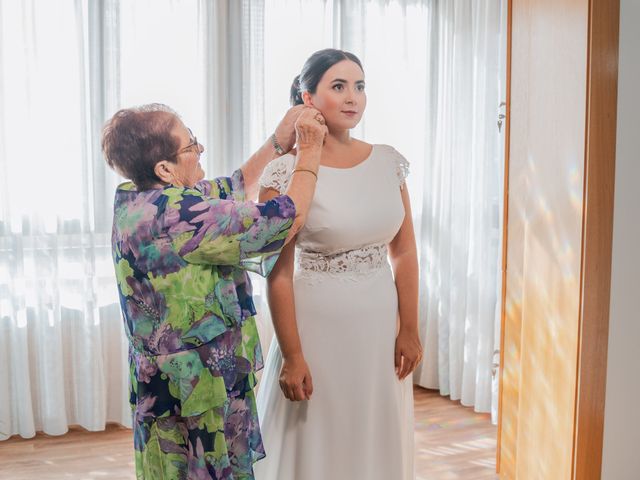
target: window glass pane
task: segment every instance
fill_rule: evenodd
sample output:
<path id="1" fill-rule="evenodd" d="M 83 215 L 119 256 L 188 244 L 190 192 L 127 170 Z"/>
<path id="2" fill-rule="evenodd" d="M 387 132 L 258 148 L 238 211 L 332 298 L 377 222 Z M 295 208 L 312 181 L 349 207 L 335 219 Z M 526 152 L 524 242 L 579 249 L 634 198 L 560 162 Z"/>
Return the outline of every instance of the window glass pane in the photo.
<path id="1" fill-rule="evenodd" d="M 120 3 L 121 35 L 121 102 L 124 107 L 157 102 L 166 104 L 177 111 L 196 135 L 201 137 L 204 130 L 204 72 L 198 2 L 191 0 L 176 0 L 168 1 L 146 0 L 124 1 Z"/>
<path id="2" fill-rule="evenodd" d="M 2 62 L 2 105 L 0 109 L 1 155 L 10 161 L 3 161 L 0 199 L 5 206 L 0 212 L 10 212 L 10 218 L 0 218 L 15 232 L 22 232 L 25 218 L 31 217 L 35 222 L 32 227 L 55 232 L 57 218 L 64 220 L 80 217 L 82 210 L 75 186 L 80 186 L 83 175 L 84 149 L 82 132 L 85 126 L 83 115 L 83 69 L 80 62 L 82 26 L 77 25 L 74 0 L 62 0 L 54 2 L 3 2 L 0 30 L 0 58 Z"/>

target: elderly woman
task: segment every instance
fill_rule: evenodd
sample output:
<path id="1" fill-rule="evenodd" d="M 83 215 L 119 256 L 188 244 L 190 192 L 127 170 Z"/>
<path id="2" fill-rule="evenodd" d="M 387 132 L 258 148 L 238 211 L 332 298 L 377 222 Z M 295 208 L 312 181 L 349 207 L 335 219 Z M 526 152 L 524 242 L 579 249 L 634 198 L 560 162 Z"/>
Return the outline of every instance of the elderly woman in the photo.
<path id="1" fill-rule="evenodd" d="M 264 456 L 253 391 L 262 361 L 247 270 L 268 276 L 283 247 L 303 225 L 315 188 L 316 175 L 326 130 L 323 117 L 313 108 L 297 108 L 289 111 L 270 140 L 231 176 L 206 181 L 199 160 L 204 149 L 175 112 L 165 106 L 156 104 L 119 111 L 106 123 L 101 144 L 108 164 L 131 181 L 118 186 L 115 197 L 112 245 L 121 306 L 130 346 L 130 370 L 136 473 L 138 479 L 253 479 L 253 463 Z M 256 192 L 258 178 L 267 162 L 291 147 L 297 143 L 296 173 L 285 193 L 261 204 L 248 200 L 247 192 Z"/>

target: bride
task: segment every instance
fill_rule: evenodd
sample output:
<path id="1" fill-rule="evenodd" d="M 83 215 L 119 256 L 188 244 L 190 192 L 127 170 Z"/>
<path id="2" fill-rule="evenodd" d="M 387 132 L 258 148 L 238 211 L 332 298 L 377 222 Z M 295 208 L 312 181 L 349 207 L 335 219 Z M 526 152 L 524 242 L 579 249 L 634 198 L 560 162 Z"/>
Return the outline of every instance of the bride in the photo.
<path id="1" fill-rule="evenodd" d="M 294 168 L 295 155 L 287 154 L 269 163 L 260 181 L 262 203 L 286 190 L 292 175 L 312 175 L 317 179 L 315 195 L 304 226 L 294 242 L 285 247 L 268 281 L 268 299 L 276 335 L 271 345 L 258 394 L 258 409 L 267 457 L 255 466 L 257 480 L 413 480 L 413 402 L 411 374 L 423 357 L 417 329 L 418 290 L 418 265 L 408 192 L 405 183 L 409 162 L 389 145 L 372 145 L 351 137 L 349 131 L 359 123 L 366 105 L 365 82 L 361 61 L 351 53 L 329 48 L 312 54 L 291 87 L 291 103 L 312 106 L 320 111 L 329 129 L 318 171 Z M 278 139 L 273 137 L 274 146 L 279 149 Z"/>

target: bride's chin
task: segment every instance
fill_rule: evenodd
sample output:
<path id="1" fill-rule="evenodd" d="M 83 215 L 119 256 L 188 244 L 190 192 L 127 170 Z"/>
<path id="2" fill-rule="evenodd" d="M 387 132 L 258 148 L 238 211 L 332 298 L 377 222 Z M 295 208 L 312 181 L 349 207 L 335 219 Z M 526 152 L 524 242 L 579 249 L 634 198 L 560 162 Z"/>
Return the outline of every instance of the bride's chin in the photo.
<path id="1" fill-rule="evenodd" d="M 350 130 L 351 129 L 356 128 L 360 122 L 360 119 L 356 120 L 358 121 L 354 121 L 348 122 L 348 123 L 346 128 Z"/>

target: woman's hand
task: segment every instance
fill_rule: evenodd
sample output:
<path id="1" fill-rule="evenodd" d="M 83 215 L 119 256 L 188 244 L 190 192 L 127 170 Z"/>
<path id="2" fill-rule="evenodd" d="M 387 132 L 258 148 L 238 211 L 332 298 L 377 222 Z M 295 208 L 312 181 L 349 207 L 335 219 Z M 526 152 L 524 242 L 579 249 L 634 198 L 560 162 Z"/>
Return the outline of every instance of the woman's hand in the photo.
<path id="1" fill-rule="evenodd" d="M 296 401 L 309 400 L 313 392 L 313 385 L 310 371 L 308 366 L 302 355 L 287 359 L 283 359 L 283 363 L 279 379 L 280 386 L 286 398 L 292 401 Z"/>
<path id="2" fill-rule="evenodd" d="M 416 369 L 422 359 L 423 351 L 417 330 L 404 330 L 401 328 L 396 339 L 395 348 L 395 362 L 396 372 L 400 380 L 402 380 Z"/>
<path id="3" fill-rule="evenodd" d="M 310 107 L 303 109 L 295 123 L 296 142 L 298 151 L 308 147 L 322 147 L 325 138 L 328 133 L 324 118 L 320 112 L 314 108 Z"/>
<path id="4" fill-rule="evenodd" d="M 274 132 L 278 143 L 283 148 L 285 152 L 289 152 L 295 144 L 296 138 L 295 123 L 303 110 L 310 108 L 304 105 L 296 105 L 288 110 L 285 115 L 279 123 Z"/>

